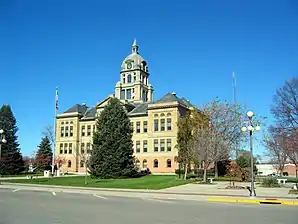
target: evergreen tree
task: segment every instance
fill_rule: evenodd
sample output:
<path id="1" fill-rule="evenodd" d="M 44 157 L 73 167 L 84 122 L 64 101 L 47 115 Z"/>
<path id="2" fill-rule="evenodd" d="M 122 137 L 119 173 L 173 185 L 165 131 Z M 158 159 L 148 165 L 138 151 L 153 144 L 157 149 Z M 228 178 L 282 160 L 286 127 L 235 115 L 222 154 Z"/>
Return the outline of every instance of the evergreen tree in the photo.
<path id="1" fill-rule="evenodd" d="M 6 143 L 2 143 L 1 151 L 0 166 L 0 174 L 3 175 L 12 175 L 21 173 L 24 169 L 24 162 L 22 156 L 20 152 L 19 144 L 17 140 L 17 136 L 16 134 L 18 130 L 17 126 L 16 125 L 16 120 L 14 116 L 10 106 L 8 105 L 3 105 L 0 110 L 0 129 L 3 129 L 5 138 L 7 141 Z"/>
<path id="2" fill-rule="evenodd" d="M 121 178 L 132 177 L 138 172 L 134 165 L 133 148 L 132 136 L 133 130 L 129 119 L 120 101 L 116 98 L 112 98 L 101 113 L 97 121 L 97 127 L 93 139 L 93 149 L 88 164 L 90 172 L 93 177 L 105 179 L 110 178 Z"/>
<path id="3" fill-rule="evenodd" d="M 46 136 L 41 139 L 41 142 L 39 146 L 37 151 L 35 160 L 36 164 L 38 170 L 51 170 L 52 157 L 53 155 L 52 153 L 50 141 L 48 137 Z"/>

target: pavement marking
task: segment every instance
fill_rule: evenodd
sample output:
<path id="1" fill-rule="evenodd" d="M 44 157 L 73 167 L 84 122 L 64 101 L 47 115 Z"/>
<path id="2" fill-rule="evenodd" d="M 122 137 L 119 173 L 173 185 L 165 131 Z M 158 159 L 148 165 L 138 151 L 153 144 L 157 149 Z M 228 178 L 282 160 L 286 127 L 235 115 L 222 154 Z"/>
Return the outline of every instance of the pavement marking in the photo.
<path id="1" fill-rule="evenodd" d="M 57 194 L 54 192 L 51 193 L 55 196 Z"/>
<path id="2" fill-rule="evenodd" d="M 96 194 L 93 194 L 93 196 L 101 199 L 107 200 L 107 198 Z"/>
<path id="3" fill-rule="evenodd" d="M 298 201 L 284 200 L 275 200 L 257 199 L 246 199 L 228 198 L 208 198 L 208 201 L 217 202 L 235 203 L 239 203 L 254 204 L 260 204 L 283 205 L 298 205 Z"/>
<path id="4" fill-rule="evenodd" d="M 15 189 L 11 192 L 16 192 L 20 190 L 21 189 Z"/>
<path id="5" fill-rule="evenodd" d="M 162 200 L 155 198 L 141 198 L 144 200 L 152 201 L 164 203 L 173 203 L 173 201 Z"/>

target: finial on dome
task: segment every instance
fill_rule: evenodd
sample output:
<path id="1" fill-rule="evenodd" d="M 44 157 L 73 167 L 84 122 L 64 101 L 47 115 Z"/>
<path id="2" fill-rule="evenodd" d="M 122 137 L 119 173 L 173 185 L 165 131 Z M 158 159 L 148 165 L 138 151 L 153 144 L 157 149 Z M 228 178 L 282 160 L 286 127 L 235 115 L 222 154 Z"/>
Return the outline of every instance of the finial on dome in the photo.
<path id="1" fill-rule="evenodd" d="M 138 55 L 139 51 L 138 53 L 139 46 L 137 44 L 136 39 L 134 39 L 132 47 L 132 53 L 137 53 Z"/>

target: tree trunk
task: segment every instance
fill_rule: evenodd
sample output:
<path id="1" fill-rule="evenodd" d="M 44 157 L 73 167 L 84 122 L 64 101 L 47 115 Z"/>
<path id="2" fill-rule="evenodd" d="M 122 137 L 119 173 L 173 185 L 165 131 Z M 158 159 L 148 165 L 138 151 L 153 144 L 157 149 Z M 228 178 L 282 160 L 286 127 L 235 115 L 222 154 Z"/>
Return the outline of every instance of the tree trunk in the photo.
<path id="1" fill-rule="evenodd" d="M 298 165 L 296 165 L 296 187 L 298 190 Z"/>
<path id="2" fill-rule="evenodd" d="M 218 178 L 218 165 L 217 160 L 214 165 L 215 171 L 215 178 Z"/>
<path id="3" fill-rule="evenodd" d="M 188 166 L 186 162 L 185 168 L 184 172 L 185 170 L 184 176 L 184 180 L 186 180 L 187 176 Z"/>
<path id="4" fill-rule="evenodd" d="M 204 173 L 203 178 L 203 182 L 207 182 L 207 169 L 208 168 L 204 167 Z"/>

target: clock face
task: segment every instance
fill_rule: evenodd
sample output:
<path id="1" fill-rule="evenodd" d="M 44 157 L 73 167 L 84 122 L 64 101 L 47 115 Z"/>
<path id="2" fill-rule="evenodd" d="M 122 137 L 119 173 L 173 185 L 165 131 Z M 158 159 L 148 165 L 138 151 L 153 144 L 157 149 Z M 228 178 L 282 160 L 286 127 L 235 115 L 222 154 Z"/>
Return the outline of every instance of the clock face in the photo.
<path id="1" fill-rule="evenodd" d="M 132 68 L 132 64 L 130 63 L 131 62 L 127 63 L 127 69 L 131 69 Z"/>

